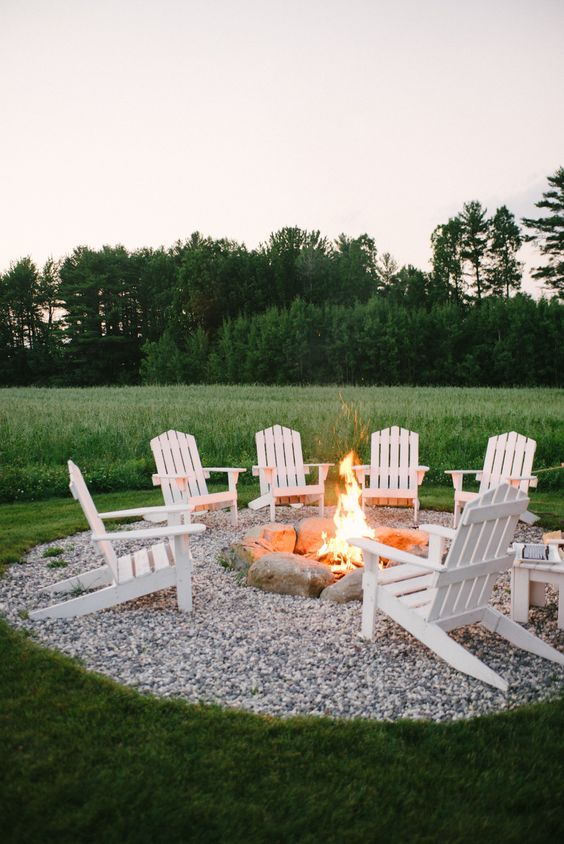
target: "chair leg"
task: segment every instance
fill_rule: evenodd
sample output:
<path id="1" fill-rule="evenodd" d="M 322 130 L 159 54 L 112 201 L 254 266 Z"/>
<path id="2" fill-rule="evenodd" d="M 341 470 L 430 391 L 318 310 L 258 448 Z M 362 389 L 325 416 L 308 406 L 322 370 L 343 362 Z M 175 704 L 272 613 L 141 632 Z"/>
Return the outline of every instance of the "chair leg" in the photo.
<path id="1" fill-rule="evenodd" d="M 231 507 L 231 522 L 233 526 L 237 526 L 238 522 L 238 516 L 237 505 L 235 502 Z"/>
<path id="2" fill-rule="evenodd" d="M 414 500 L 414 523 L 417 527 L 418 524 L 419 510 L 420 503 L 418 497 L 416 496 Z"/>
<path id="3" fill-rule="evenodd" d="M 322 519 L 324 516 L 324 495 L 323 493 L 320 497 L 319 502 L 319 514 Z"/>
<path id="4" fill-rule="evenodd" d="M 530 632 L 501 613 L 489 606 L 485 611 L 481 623 L 488 629 L 498 634 L 514 645 L 544 658 L 564 665 L 564 655 Z"/>
<path id="5" fill-rule="evenodd" d="M 100 610 L 109 608 L 130 600 L 174 585 L 176 581 L 176 568 L 172 566 L 158 572 L 158 577 L 154 574 L 133 579 L 123 584 L 112 585 L 53 605 L 30 612 L 29 617 L 33 620 L 48 618 L 67 618 L 85 615 Z"/>
<path id="6" fill-rule="evenodd" d="M 453 514 L 453 529 L 457 529 L 460 517 L 462 510 L 462 504 L 455 499 Z"/>
<path id="7" fill-rule="evenodd" d="M 529 571 L 519 566 L 514 566 L 511 571 L 511 617 L 514 621 L 522 623 L 527 623 L 529 619 L 529 608 L 530 604 L 529 597 Z"/>
<path id="8" fill-rule="evenodd" d="M 275 508 L 275 501 L 274 496 L 271 497 L 270 506 L 270 518 L 271 522 L 275 522 L 276 515 Z"/>
<path id="9" fill-rule="evenodd" d="M 43 591 L 53 594 L 71 592 L 75 589 L 89 589 L 111 585 L 113 581 L 113 576 L 109 566 L 105 565 L 97 569 L 91 570 L 82 574 L 65 579 L 45 588 Z"/>
<path id="10" fill-rule="evenodd" d="M 372 640 L 374 635 L 377 605 L 378 579 L 379 574 L 378 559 L 370 556 L 366 555 L 365 564 L 362 581 L 363 599 L 361 629 L 360 636 L 365 639 Z"/>
<path id="11" fill-rule="evenodd" d="M 174 553 L 176 569 L 176 579 L 177 601 L 179 610 L 187 612 L 192 612 L 192 559 L 189 544 L 189 539 L 187 535 L 174 536 Z"/>
<path id="12" fill-rule="evenodd" d="M 499 675 L 447 634 L 438 624 L 426 621 L 385 589 L 380 586 L 378 598 L 378 607 L 411 634 L 454 668 L 506 692 L 509 684 Z"/>

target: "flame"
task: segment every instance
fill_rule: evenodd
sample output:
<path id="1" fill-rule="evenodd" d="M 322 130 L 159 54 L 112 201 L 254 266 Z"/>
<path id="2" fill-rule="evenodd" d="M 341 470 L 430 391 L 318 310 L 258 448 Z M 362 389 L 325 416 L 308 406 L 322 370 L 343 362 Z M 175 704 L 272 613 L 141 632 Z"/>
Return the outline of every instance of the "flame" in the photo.
<path id="1" fill-rule="evenodd" d="M 360 504 L 362 490 L 356 479 L 353 469 L 355 454 L 351 450 L 342 460 L 339 467 L 339 475 L 344 478 L 345 486 L 345 491 L 340 493 L 334 518 L 336 529 L 336 536 L 328 540 L 325 531 L 322 535 L 324 543 L 318 553 L 319 558 L 326 556 L 332 559 L 331 569 L 337 574 L 345 574 L 364 564 L 361 549 L 348 545 L 347 539 L 353 537 L 374 537 L 375 531 L 368 526 L 365 515 Z"/>

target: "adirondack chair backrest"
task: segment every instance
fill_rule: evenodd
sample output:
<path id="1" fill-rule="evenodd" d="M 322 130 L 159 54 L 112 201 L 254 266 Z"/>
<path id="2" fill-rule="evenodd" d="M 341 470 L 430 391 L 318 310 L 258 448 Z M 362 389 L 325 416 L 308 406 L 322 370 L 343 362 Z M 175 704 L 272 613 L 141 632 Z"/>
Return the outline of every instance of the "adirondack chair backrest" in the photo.
<path id="1" fill-rule="evenodd" d="M 489 438 L 485 457 L 482 477 L 480 485 L 480 493 L 497 485 L 510 476 L 526 476 L 532 474 L 533 461 L 536 449 L 536 441 L 513 431 Z M 529 486 L 529 481 L 522 481 L 519 485 L 520 489 L 526 492 Z"/>
<path id="2" fill-rule="evenodd" d="M 529 499 L 522 491 L 507 484 L 501 484 L 481 494 L 466 505 L 458 528 L 445 561 L 446 572 L 437 573 L 432 584 L 434 592 L 427 620 L 435 620 L 475 610 L 489 604 L 492 589 L 499 573 L 512 565 L 513 557 L 508 551 L 520 516 L 527 508 Z"/>
<path id="3" fill-rule="evenodd" d="M 93 534 L 106 534 L 106 529 L 104 524 L 98 513 L 82 474 L 80 470 L 73 462 L 69 460 L 68 465 L 70 481 L 69 487 L 74 498 L 79 501 L 85 516 Z M 106 563 L 108 564 L 112 571 L 115 579 L 117 582 L 118 572 L 117 558 L 110 540 L 105 540 L 97 543 L 97 547 L 102 554 Z"/>
<path id="4" fill-rule="evenodd" d="M 300 433 L 286 427 L 276 425 L 256 433 L 257 456 L 259 469 L 263 467 L 276 467 L 274 478 L 275 487 L 280 488 L 305 485 L 305 474 Z M 261 494 L 267 494 L 270 487 L 263 473 L 259 473 Z"/>
<path id="5" fill-rule="evenodd" d="M 417 469 L 419 462 L 419 434 L 397 426 L 393 426 L 386 429 L 374 432 L 371 437 L 370 488 L 399 489 L 417 489 Z"/>
<path id="6" fill-rule="evenodd" d="M 164 475 L 186 475 L 188 496 L 197 496 L 209 494 L 198 450 L 194 436 L 174 430 L 170 430 L 152 439 L 150 443 L 157 469 L 157 474 Z M 166 504 L 175 504 L 186 503 L 185 494 L 175 480 L 167 480 L 163 477 L 161 484 L 164 499 Z"/>

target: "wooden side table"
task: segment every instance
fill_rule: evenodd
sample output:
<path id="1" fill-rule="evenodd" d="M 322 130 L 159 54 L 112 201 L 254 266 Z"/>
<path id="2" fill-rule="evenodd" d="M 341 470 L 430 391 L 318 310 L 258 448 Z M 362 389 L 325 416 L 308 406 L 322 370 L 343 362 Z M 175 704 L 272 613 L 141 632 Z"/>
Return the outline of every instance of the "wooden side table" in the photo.
<path id="1" fill-rule="evenodd" d="M 528 623 L 530 606 L 544 606 L 546 602 L 546 585 L 551 584 L 557 587 L 559 591 L 557 626 L 564 631 L 564 563 L 561 559 L 558 550 L 558 545 L 564 545 L 564 540 L 548 541 L 549 556 L 547 561 L 522 560 L 523 544 L 519 543 L 514 543 L 515 559 L 511 572 L 511 618 L 515 621 L 522 623 Z"/>

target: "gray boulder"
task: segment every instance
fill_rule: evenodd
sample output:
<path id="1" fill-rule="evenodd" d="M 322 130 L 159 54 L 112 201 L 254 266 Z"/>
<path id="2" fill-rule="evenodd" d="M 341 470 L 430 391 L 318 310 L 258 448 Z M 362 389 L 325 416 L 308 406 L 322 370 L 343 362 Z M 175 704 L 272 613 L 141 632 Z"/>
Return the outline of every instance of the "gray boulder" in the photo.
<path id="1" fill-rule="evenodd" d="M 243 544 L 235 544 L 223 549 L 220 554 L 219 559 L 220 564 L 227 568 L 245 573 L 246 574 L 255 560 L 253 555 Z"/>
<path id="2" fill-rule="evenodd" d="M 364 568 L 358 568 L 343 577 L 323 590 L 320 595 L 320 600 L 342 603 L 353 601 L 363 601 L 362 582 Z"/>
<path id="3" fill-rule="evenodd" d="M 318 597 L 324 589 L 334 582 L 334 576 L 330 568 L 322 563 L 304 558 L 292 553 L 272 553 L 264 556 L 254 562 L 248 571 L 247 580 L 248 585 L 256 587 L 266 591 L 297 596 L 310 597 Z"/>

